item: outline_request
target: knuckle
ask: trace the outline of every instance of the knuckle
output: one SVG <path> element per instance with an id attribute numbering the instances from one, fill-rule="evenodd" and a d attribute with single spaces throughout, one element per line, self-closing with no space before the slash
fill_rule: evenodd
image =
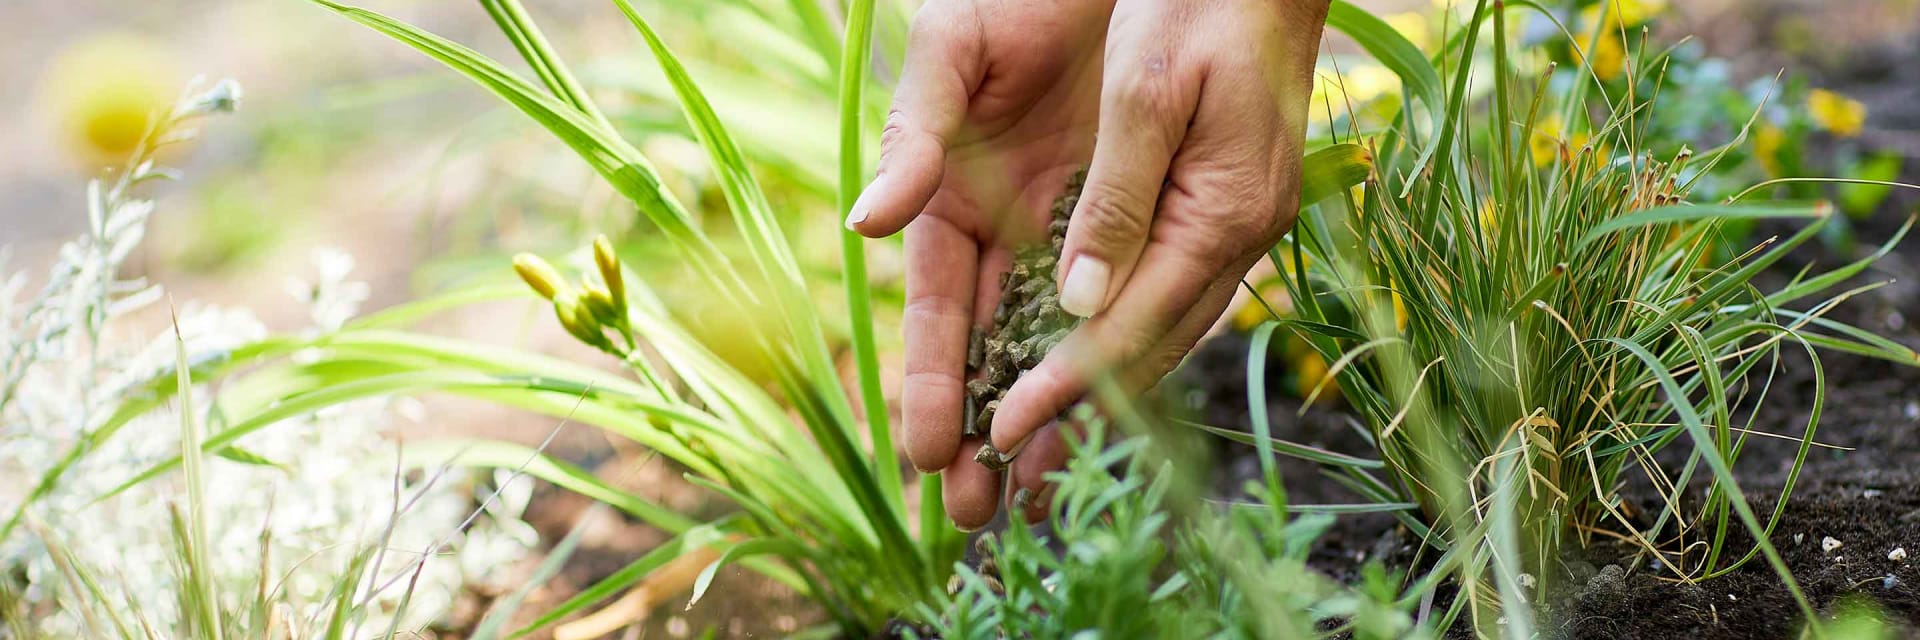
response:
<path id="1" fill-rule="evenodd" d="M 898 146 L 901 140 L 906 134 L 906 116 L 896 104 L 889 112 L 885 120 L 880 139 L 880 157 L 883 159 L 888 156 L 889 152 Z"/>
<path id="2" fill-rule="evenodd" d="M 1277 207 L 1278 198 L 1273 186 L 1250 174 L 1228 174 L 1183 201 L 1183 209 L 1190 211 L 1187 233 L 1207 240 L 1187 243 L 1224 258 L 1251 250 L 1263 250 L 1284 235 L 1291 225 L 1292 217 L 1283 214 Z"/>
<path id="3" fill-rule="evenodd" d="M 1093 364 L 1099 367 L 1106 367 L 1118 362 L 1133 362 L 1150 353 L 1159 338 L 1157 333 L 1143 323 L 1136 321 L 1110 324 L 1105 327 L 1099 342 L 1105 344 L 1109 353 Z"/>
<path id="4" fill-rule="evenodd" d="M 1151 387 L 1167 374 L 1179 366 L 1189 353 L 1189 347 L 1177 344 L 1166 344 L 1155 348 L 1142 360 L 1136 370 L 1143 374 L 1143 378 L 1138 382 L 1142 388 Z"/>
<path id="5" fill-rule="evenodd" d="M 1282 233 L 1282 229 L 1271 212 L 1257 209 L 1240 210 L 1228 225 L 1228 238 L 1242 244 L 1254 246 L 1265 245 L 1277 240 Z"/>
<path id="6" fill-rule="evenodd" d="M 1127 194 L 1121 189 L 1109 185 L 1090 189 L 1082 198 L 1071 225 L 1073 231 L 1079 231 L 1085 243 L 1103 249 L 1126 247 L 1142 242 L 1148 233 L 1151 217 L 1151 206 L 1146 198 Z"/>
<path id="7" fill-rule="evenodd" d="M 1115 97 L 1121 105 L 1136 113 L 1159 113 L 1172 111 L 1174 100 L 1173 85 L 1165 68 L 1166 63 L 1163 59 L 1155 58 L 1148 62 L 1141 63 L 1139 72 L 1127 72 L 1114 79 L 1116 84 Z M 1146 71 L 1149 65 L 1157 69 L 1153 71 Z"/>

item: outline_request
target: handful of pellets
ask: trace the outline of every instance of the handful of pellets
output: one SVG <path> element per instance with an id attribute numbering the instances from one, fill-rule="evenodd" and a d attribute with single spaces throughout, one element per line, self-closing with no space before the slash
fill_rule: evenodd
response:
<path id="1" fill-rule="evenodd" d="M 963 433 L 968 436 L 989 436 L 992 420 L 1006 392 L 1023 373 L 1035 367 L 1081 320 L 1061 309 L 1054 276 L 1070 220 L 1084 185 L 1087 172 L 1083 169 L 1071 174 L 1064 193 L 1052 204 L 1048 243 L 1017 248 L 1010 269 L 1001 275 L 1001 300 L 994 314 L 992 328 L 973 327 L 966 359 L 969 374 L 979 373 L 968 381 Z M 1000 452 L 989 442 L 978 451 L 974 460 L 995 471 L 1005 468 L 1014 455 Z"/>

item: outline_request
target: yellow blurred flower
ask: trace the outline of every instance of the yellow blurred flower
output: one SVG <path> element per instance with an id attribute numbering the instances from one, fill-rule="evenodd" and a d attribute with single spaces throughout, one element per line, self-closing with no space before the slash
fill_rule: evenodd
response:
<path id="1" fill-rule="evenodd" d="M 1290 361 L 1290 371 L 1293 376 L 1293 392 L 1299 397 L 1304 399 L 1314 392 L 1324 381 L 1327 387 L 1319 389 L 1319 395 L 1314 399 L 1318 403 L 1328 403 L 1339 397 L 1339 386 L 1327 380 L 1330 370 L 1328 363 L 1318 352 L 1307 350 Z"/>
<path id="2" fill-rule="evenodd" d="M 49 66 L 40 93 L 48 109 L 58 118 L 70 148 L 80 160 L 93 164 L 123 161 L 144 138 L 151 120 L 161 114 L 170 104 L 181 81 L 164 45 L 134 35 L 111 33 L 92 36 L 66 47 Z"/>
<path id="3" fill-rule="evenodd" d="M 1620 26 L 1633 27 L 1641 25 L 1664 13 L 1668 7 L 1667 0 L 1600 0 L 1582 10 L 1579 23 L 1583 32 L 1590 32 L 1598 24 L 1603 13 L 1605 18 L 1604 27 L 1610 30 L 1617 30 Z"/>
<path id="4" fill-rule="evenodd" d="M 1755 130 L 1753 139 L 1754 153 L 1766 171 L 1771 175 L 1777 176 L 1781 173 L 1778 158 L 1778 154 L 1784 142 L 1785 134 L 1781 128 L 1770 122 L 1762 121 Z"/>
<path id="5" fill-rule="evenodd" d="M 1536 167 L 1543 167 L 1553 162 L 1558 156 L 1564 124 L 1561 118 L 1556 114 L 1551 114 L 1535 123 L 1532 135 L 1528 142 L 1530 155 Z"/>
<path id="6" fill-rule="evenodd" d="M 1585 149 L 1591 140 L 1591 134 L 1583 131 L 1567 134 L 1564 122 L 1558 114 L 1550 114 L 1535 123 L 1532 136 L 1528 142 L 1529 154 L 1536 167 L 1545 167 L 1557 159 L 1571 161 L 1572 153 Z M 1610 152 L 1608 147 L 1602 143 L 1595 151 L 1603 156 Z"/>
<path id="7" fill-rule="evenodd" d="M 1233 327 L 1241 331 L 1250 331 L 1262 323 L 1274 318 L 1274 312 L 1285 316 L 1293 310 L 1288 293 L 1282 285 L 1275 284 L 1259 288 L 1260 296 L 1258 300 L 1249 295 L 1233 315 Z M 1272 313 L 1268 311 L 1268 306 L 1272 306 Z"/>
<path id="8" fill-rule="evenodd" d="M 1581 10 L 1578 35 L 1574 40 L 1574 48 L 1583 55 L 1596 76 L 1605 82 L 1619 78 L 1625 69 L 1627 52 L 1625 38 L 1627 29 L 1643 25 L 1667 10 L 1667 0 L 1602 0 Z M 1586 50 L 1586 45 L 1593 37 L 1585 34 L 1597 34 L 1598 38 L 1590 55 Z"/>
<path id="9" fill-rule="evenodd" d="M 1599 39 L 1587 61 L 1596 76 L 1605 81 L 1610 81 L 1620 77 L 1626 66 L 1624 46 L 1618 33 L 1609 31 L 1600 35 Z"/>
<path id="10" fill-rule="evenodd" d="M 1817 125 L 1839 137 L 1855 137 L 1862 131 L 1866 117 L 1866 107 L 1859 101 L 1825 89 L 1814 89 L 1809 94 L 1807 101 L 1808 113 Z"/>

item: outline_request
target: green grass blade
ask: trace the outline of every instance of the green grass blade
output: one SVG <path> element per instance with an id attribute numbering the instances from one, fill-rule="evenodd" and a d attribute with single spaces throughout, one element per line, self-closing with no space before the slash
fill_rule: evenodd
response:
<path id="1" fill-rule="evenodd" d="M 1378 460 L 1357 457 L 1330 451 L 1277 438 L 1269 438 L 1268 443 L 1274 453 L 1329 466 L 1347 468 L 1374 469 L 1384 467 L 1384 463 Z M 1244 445 L 1255 446 L 1257 436 L 1249 433 L 1181 420 L 1170 420 L 1173 425 L 1199 430 Z"/>
<path id="2" fill-rule="evenodd" d="M 1707 464 L 1742 522 L 1754 537 L 1756 545 L 1780 578 L 1807 619 L 1815 619 L 1817 614 L 1780 555 L 1767 537 L 1766 528 L 1761 525 L 1740 488 L 1729 464 L 1717 447 L 1701 416 L 1667 366 L 1638 342 L 1621 338 L 1605 338 L 1601 341 L 1622 348 L 1645 365 L 1666 393 L 1667 401 L 1694 442 L 1696 450 Z"/>
<path id="3" fill-rule="evenodd" d="M 681 64 L 629 0 L 614 0 L 616 5 L 642 35 L 674 89 L 680 105 L 710 158 L 741 231 L 748 239 L 758 265 L 782 311 L 792 342 L 780 348 L 798 355 L 809 385 L 820 389 L 829 420 L 808 423 L 809 427 L 837 429 L 844 438 L 853 439 L 851 412 L 839 384 L 803 279 L 760 187 L 740 151 L 717 118 L 710 105 Z"/>
<path id="4" fill-rule="evenodd" d="M 1823 203 L 1768 203 L 1753 205 L 1675 205 L 1649 208 L 1613 218 L 1593 227 L 1576 243 L 1576 247 L 1583 248 L 1604 237 L 1619 231 L 1667 223 L 1713 220 L 1804 219 L 1820 219 L 1830 214 L 1831 208 Z"/>
<path id="5" fill-rule="evenodd" d="M 551 609 L 513 633 L 509 638 L 519 638 L 537 631 L 625 590 L 639 582 L 670 561 L 724 539 L 720 522 L 708 524 L 678 535 L 643 555 L 638 559 Z"/>
<path id="6" fill-rule="evenodd" d="M 770 554 L 793 558 L 808 556 L 807 550 L 794 542 L 786 539 L 778 538 L 760 538 L 733 545 L 726 549 L 719 558 L 703 569 L 696 579 L 689 600 L 689 606 L 697 602 L 703 597 L 721 568 L 732 562 L 753 556 Z"/>
<path id="7" fill-rule="evenodd" d="M 414 468 L 433 468 L 443 465 L 516 470 L 616 508 L 671 534 L 682 533 L 702 523 L 673 510 L 611 486 L 585 470 L 543 454 L 531 448 L 507 442 L 484 440 L 433 440 L 406 445 L 406 461 Z"/>
<path id="8" fill-rule="evenodd" d="M 536 72 L 552 93 L 595 121 L 603 127 L 612 130 L 612 125 L 561 61 L 535 23 L 531 20 L 518 0 L 481 0 L 482 5 L 525 60 Z"/>
<path id="9" fill-rule="evenodd" d="M 580 518 L 565 537 L 548 551 L 547 555 L 520 587 L 492 604 L 470 636 L 474 640 L 494 640 L 504 631 L 510 619 L 520 608 L 532 591 L 544 585 L 559 572 L 578 547 L 594 516 L 604 514 L 604 508 L 597 505 Z"/>
<path id="10" fill-rule="evenodd" d="M 1431 118 L 1429 135 L 1436 135 L 1444 128 L 1442 117 L 1446 109 L 1439 75 L 1423 53 L 1389 24 L 1368 12 L 1344 0 L 1333 0 L 1327 14 L 1327 27 L 1345 33 L 1383 65 L 1398 76 L 1409 95 L 1424 105 Z M 1409 174 L 1417 173 L 1428 164 L 1440 144 L 1428 144 L 1423 150 Z M 1405 132 L 1409 140 L 1416 132 Z M 1411 113 L 1411 103 L 1404 108 Z M 1303 199 L 1302 205 L 1311 202 Z"/>

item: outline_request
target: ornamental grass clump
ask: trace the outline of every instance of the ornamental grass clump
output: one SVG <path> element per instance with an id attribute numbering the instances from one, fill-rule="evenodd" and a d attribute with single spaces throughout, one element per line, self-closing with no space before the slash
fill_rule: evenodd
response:
<path id="1" fill-rule="evenodd" d="M 1386 466 L 1378 472 L 1344 467 L 1337 477 L 1375 500 L 1418 505 L 1400 517 L 1443 553 L 1426 589 L 1452 578 L 1461 587 L 1454 614 L 1466 607 L 1481 633 L 1528 637 L 1535 627 L 1533 604 L 1547 601 L 1562 551 L 1606 536 L 1637 546 L 1680 580 L 1712 579 L 1759 557 L 1771 564 L 1811 618 L 1811 610 L 1768 540 L 1816 435 L 1824 393 L 1818 350 L 1831 349 L 1915 364 L 1914 352 L 1825 315 L 1837 304 L 1878 284 L 1832 292 L 1890 248 L 1824 273 L 1805 272 L 1777 290 L 1759 290 L 1755 276 L 1818 233 L 1832 212 L 1824 203 L 1768 202 L 1758 187 L 1714 203 L 1689 200 L 1691 182 L 1744 140 L 1744 127 L 1719 149 L 1655 156 L 1641 133 L 1661 83 L 1662 56 L 1642 50 L 1631 56 L 1625 92 L 1608 93 L 1586 65 L 1570 70 L 1520 64 L 1506 39 L 1508 19 L 1537 10 L 1532 4 L 1480 2 L 1461 35 L 1448 82 L 1405 43 L 1381 37 L 1368 50 L 1398 72 L 1422 110 L 1407 109 L 1381 133 L 1341 132 L 1375 158 L 1375 168 L 1362 187 L 1314 207 L 1272 257 L 1285 274 L 1298 317 L 1277 319 L 1256 332 L 1255 354 L 1280 326 L 1299 334 L 1330 362 L 1341 393 L 1361 416 Z M 1743 447 L 1760 435 L 1797 440 L 1797 456 L 1771 512 L 1756 512 L 1732 472 Z M 1772 393 L 1772 375 L 1788 352 L 1804 352 L 1815 372 L 1811 416 L 1788 433 L 1773 433 L 1749 411 Z M 1803 223 L 1793 235 L 1738 247 L 1721 246 L 1723 225 L 1768 217 Z M 1619 493 L 1629 481 L 1652 487 L 1662 500 L 1638 515 Z M 1728 543 L 1734 529 L 1751 533 L 1751 547 Z M 1581 135 L 1540 131 L 1549 118 Z M 1536 167 L 1529 149 L 1541 145 L 1549 155 Z M 1470 90 L 1475 75 L 1491 86 Z"/>

